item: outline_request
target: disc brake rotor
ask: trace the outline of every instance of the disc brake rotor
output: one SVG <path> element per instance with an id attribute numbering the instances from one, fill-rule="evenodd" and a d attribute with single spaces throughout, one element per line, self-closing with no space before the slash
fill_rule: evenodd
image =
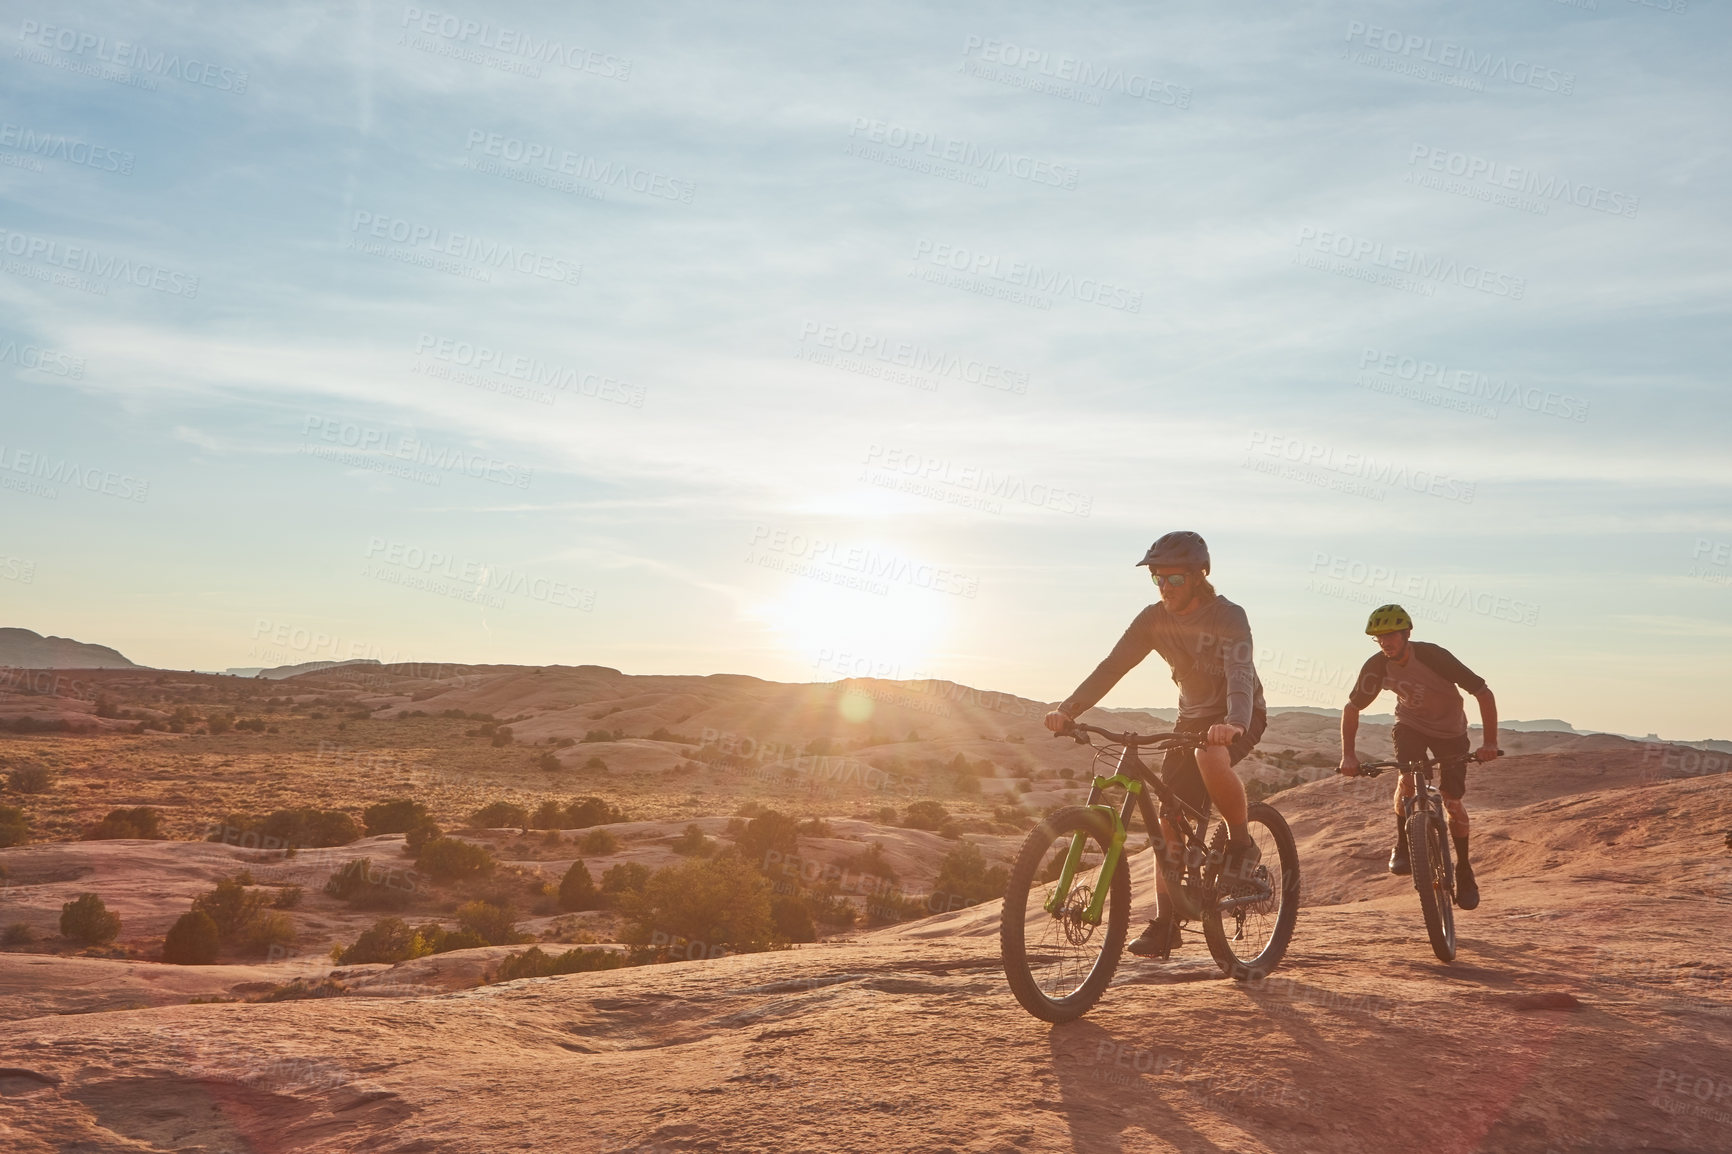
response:
<path id="1" fill-rule="evenodd" d="M 1083 918 L 1093 897 L 1093 886 L 1079 885 L 1072 888 L 1059 914 L 1065 938 L 1070 945 L 1079 946 L 1086 944 L 1096 927 Z"/>

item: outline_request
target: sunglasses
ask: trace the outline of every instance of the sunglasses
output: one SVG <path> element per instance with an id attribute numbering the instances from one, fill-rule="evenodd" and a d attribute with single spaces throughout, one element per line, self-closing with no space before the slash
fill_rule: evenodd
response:
<path id="1" fill-rule="evenodd" d="M 1187 581 L 1187 574 L 1183 573 L 1164 575 L 1158 574 L 1151 567 L 1150 574 L 1153 582 L 1159 587 L 1171 586 L 1175 588 L 1183 587 Z"/>

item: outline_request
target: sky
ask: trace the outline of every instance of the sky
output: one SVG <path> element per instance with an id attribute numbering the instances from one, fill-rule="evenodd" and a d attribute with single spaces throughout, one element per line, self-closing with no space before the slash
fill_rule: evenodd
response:
<path id="1" fill-rule="evenodd" d="M 488 4 L 5 4 L 0 28 L 0 623 L 113 646 L 143 665 L 211 670 L 358 658 L 611 666 L 633 674 L 741 673 L 782 681 L 935 677 L 1057 702 L 1086 675 L 1155 592 L 1135 562 L 1161 532 L 1193 528 L 1210 542 L 1215 587 L 1248 610 L 1269 703 L 1337 707 L 1370 646 L 1366 614 L 1393 600 L 1493 686 L 1503 716 L 1683 739 L 1732 736 L 1724 709 L 1732 635 L 1732 400 L 1728 397 L 1727 8 L 1666 0 L 1194 5 Z M 1103 703 L 1168 707 L 1177 691 L 1153 657 Z"/>

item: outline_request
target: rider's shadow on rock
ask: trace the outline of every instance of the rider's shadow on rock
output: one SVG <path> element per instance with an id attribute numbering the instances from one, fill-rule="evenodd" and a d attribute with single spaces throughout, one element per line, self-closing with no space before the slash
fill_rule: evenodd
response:
<path id="1" fill-rule="evenodd" d="M 1152 1046 L 1133 1036 L 1116 1035 L 1085 1019 L 1048 1028 L 1051 1071 L 1059 1089 L 1057 1102 L 1036 1102 L 1036 1107 L 1062 1113 L 1070 1131 L 1069 1149 L 1080 1154 L 1120 1154 L 1127 1129 L 1140 1129 L 1189 1154 L 1231 1154 L 1191 1126 L 1164 1099 L 1171 1093 L 1185 1092 L 1183 1077 L 1191 1072 L 1194 1059 L 1176 1048 Z"/>

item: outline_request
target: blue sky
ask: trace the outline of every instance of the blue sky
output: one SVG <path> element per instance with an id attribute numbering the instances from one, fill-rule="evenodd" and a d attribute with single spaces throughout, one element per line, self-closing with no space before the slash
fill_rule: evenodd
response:
<path id="1" fill-rule="evenodd" d="M 5 6 L 0 125 L 0 604 L 4 623 L 111 645 L 149 665 L 207 669 L 353 657 L 611 665 L 633 673 L 746 673 L 783 680 L 932 675 L 1055 701 L 1075 687 L 1154 591 L 1131 562 L 1165 529 L 1196 528 L 1212 543 L 1217 587 L 1248 608 L 1271 703 L 1333 705 L 1370 647 L 1360 631 L 1369 608 L 1394 599 L 1493 684 L 1506 715 L 1680 738 L 1722 736 L 1732 589 L 1725 211 L 1728 19 L 1722 7 L 1520 0 L 1447 5 L 1013 6 L 429 6 Z M 1171 704 L 1165 672 L 1143 668 L 1107 704 Z"/>

